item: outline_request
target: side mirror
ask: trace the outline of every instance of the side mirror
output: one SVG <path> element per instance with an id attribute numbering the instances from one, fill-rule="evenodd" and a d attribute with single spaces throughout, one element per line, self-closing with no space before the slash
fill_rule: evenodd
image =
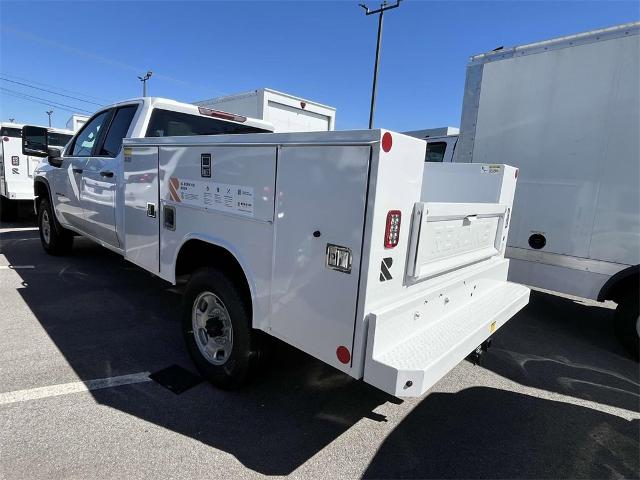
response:
<path id="1" fill-rule="evenodd" d="M 45 128 L 33 126 L 24 126 L 22 129 L 22 152 L 24 155 L 28 155 L 40 157 L 48 157 L 47 144 L 47 129 Z"/>
<path id="2" fill-rule="evenodd" d="M 47 147 L 48 159 L 48 163 L 55 167 L 61 167 L 63 162 L 62 155 L 62 149 L 58 147 Z"/>

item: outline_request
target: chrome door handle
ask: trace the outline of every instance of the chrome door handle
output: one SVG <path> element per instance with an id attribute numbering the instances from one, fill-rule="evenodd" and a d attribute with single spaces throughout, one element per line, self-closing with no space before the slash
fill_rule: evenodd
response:
<path id="1" fill-rule="evenodd" d="M 109 171 L 101 171 L 100 174 L 102 177 L 106 177 L 110 178 L 113 177 L 113 172 Z"/>

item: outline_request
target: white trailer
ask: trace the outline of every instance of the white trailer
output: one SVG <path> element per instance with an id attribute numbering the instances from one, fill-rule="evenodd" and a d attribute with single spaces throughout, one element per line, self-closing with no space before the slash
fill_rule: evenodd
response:
<path id="1" fill-rule="evenodd" d="M 90 117 L 86 115 L 78 114 L 73 114 L 68 120 L 66 124 L 66 128 L 74 133 L 78 131 L 87 121 Z"/>
<path id="2" fill-rule="evenodd" d="M 446 138 L 447 152 L 436 159 L 447 161 L 455 151 L 454 162 L 501 163 L 507 160 L 519 169 L 519 187 L 515 198 L 513 223 L 506 254 L 511 260 L 509 278 L 517 282 L 586 298 L 617 301 L 616 328 L 620 337 L 632 353 L 637 356 L 640 331 L 639 303 L 640 225 L 640 23 L 637 22 L 487 53 L 471 57 L 467 70 L 459 139 L 455 134 Z M 429 139 L 429 149 L 437 150 L 442 139 Z"/>
<path id="3" fill-rule="evenodd" d="M 0 218 L 5 221 L 13 219 L 17 212 L 17 202 L 25 200 L 30 201 L 34 200 L 33 174 L 41 162 L 41 158 L 35 156 L 23 155 L 22 150 L 22 129 L 24 125 L 13 123 L 0 123 L 0 130 Z M 53 146 L 64 146 L 71 138 L 74 132 L 68 130 L 48 128 L 48 143 Z"/>
<path id="4" fill-rule="evenodd" d="M 195 105 L 218 109 L 264 120 L 272 124 L 277 132 L 293 132 L 330 131 L 335 129 L 335 108 L 302 98 L 266 88 L 262 88 L 255 91 L 194 102 Z"/>
<path id="5" fill-rule="evenodd" d="M 221 388 L 233 388 L 243 383 L 260 360 L 261 334 L 275 336 L 355 378 L 359 378 L 393 395 L 418 397 L 528 303 L 529 289 L 506 281 L 509 261 L 504 258 L 516 178 L 514 167 L 470 165 L 424 165 L 424 141 L 382 130 L 280 134 L 256 133 L 214 136 L 125 138 L 122 149 L 117 148 L 116 135 L 148 131 L 147 119 L 168 102 L 146 98 L 108 108 L 117 112 L 127 109 L 129 122 L 113 122 L 92 150 L 102 151 L 101 143 L 111 143 L 112 158 L 100 157 L 99 172 L 92 173 L 73 154 L 105 113 L 99 112 L 70 143 L 65 153 L 49 159 L 36 179 L 41 240 L 46 252 L 59 254 L 71 247 L 74 232 L 89 237 L 170 283 L 186 281 L 181 326 L 190 355 L 202 374 Z M 75 183 L 90 186 L 89 195 L 73 196 Z M 232 131 L 251 131 L 248 126 L 229 120 Z M 101 222 L 98 230 L 86 221 L 94 218 Z"/>

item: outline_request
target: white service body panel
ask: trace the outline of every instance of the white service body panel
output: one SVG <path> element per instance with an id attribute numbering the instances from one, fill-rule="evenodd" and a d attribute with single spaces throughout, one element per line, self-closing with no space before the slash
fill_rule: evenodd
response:
<path id="1" fill-rule="evenodd" d="M 352 376 L 398 396 L 420 396 L 528 302 L 529 289 L 506 281 L 508 260 L 504 259 L 508 222 L 515 186 L 515 169 L 503 166 L 455 165 L 424 166 L 425 142 L 382 130 L 346 132 L 229 135 L 212 137 L 173 137 L 124 140 L 125 257 L 173 283 L 179 249 L 191 241 L 202 241 L 224 248 L 235 257 L 246 276 L 252 298 L 253 326 L 285 341 Z M 439 185 L 459 178 L 462 191 L 475 190 L 475 194 L 458 195 L 459 188 L 442 189 Z M 429 210 L 426 229 L 414 218 L 415 212 Z M 384 243 L 389 232 L 397 233 L 397 246 Z M 134 182 L 142 174 L 149 183 L 142 186 Z M 387 227 L 390 212 L 399 221 Z M 148 205 L 157 203 L 154 217 Z M 441 225 L 445 236 L 436 232 Z"/>
<path id="2" fill-rule="evenodd" d="M 267 121 L 273 125 L 276 133 L 285 132 L 310 132 L 335 130 L 335 108 L 298 97 L 266 88 L 246 93 L 226 96 L 195 102 L 195 105 L 216 109 L 260 119 Z"/>
<path id="3" fill-rule="evenodd" d="M 610 276 L 640 262 L 640 144 L 638 137 L 640 124 L 640 22 L 474 56 L 468 66 L 460 134 L 455 153 L 455 162 L 509 163 L 519 168 L 519 187 L 515 197 L 513 221 L 507 256 L 512 259 L 510 277 L 513 281 L 595 299 Z"/>

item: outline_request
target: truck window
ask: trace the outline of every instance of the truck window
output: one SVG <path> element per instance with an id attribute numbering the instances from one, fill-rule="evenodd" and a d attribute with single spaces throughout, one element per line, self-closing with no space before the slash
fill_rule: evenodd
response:
<path id="1" fill-rule="evenodd" d="M 447 145 L 447 142 L 434 142 L 432 143 L 428 143 L 427 145 L 425 161 L 428 162 L 443 162 L 444 157 Z"/>
<path id="2" fill-rule="evenodd" d="M 75 142 L 72 147 L 72 156 L 90 156 L 96 140 L 100 133 L 101 128 L 108 118 L 109 118 L 110 110 L 102 112 L 93 118 L 83 129 L 78 135 L 75 140 Z"/>
<path id="3" fill-rule="evenodd" d="M 129 105 L 131 106 L 119 107 L 114 116 L 101 149 L 99 155 L 106 156 L 115 157 L 118 153 L 121 147 L 123 139 L 126 136 L 137 109 L 137 105 Z"/>
<path id="4" fill-rule="evenodd" d="M 19 128 L 2 127 L 1 131 L 0 136 L 4 137 L 21 138 L 21 129 Z"/>
<path id="5" fill-rule="evenodd" d="M 272 133 L 268 131 L 254 127 L 202 116 L 160 109 L 155 109 L 152 114 L 146 134 L 147 137 L 182 136 L 205 135 L 233 134 L 256 133 Z"/>
<path id="6" fill-rule="evenodd" d="M 52 146 L 63 147 L 72 139 L 72 135 L 62 134 L 61 133 L 49 132 L 47 136 L 47 144 Z"/>

